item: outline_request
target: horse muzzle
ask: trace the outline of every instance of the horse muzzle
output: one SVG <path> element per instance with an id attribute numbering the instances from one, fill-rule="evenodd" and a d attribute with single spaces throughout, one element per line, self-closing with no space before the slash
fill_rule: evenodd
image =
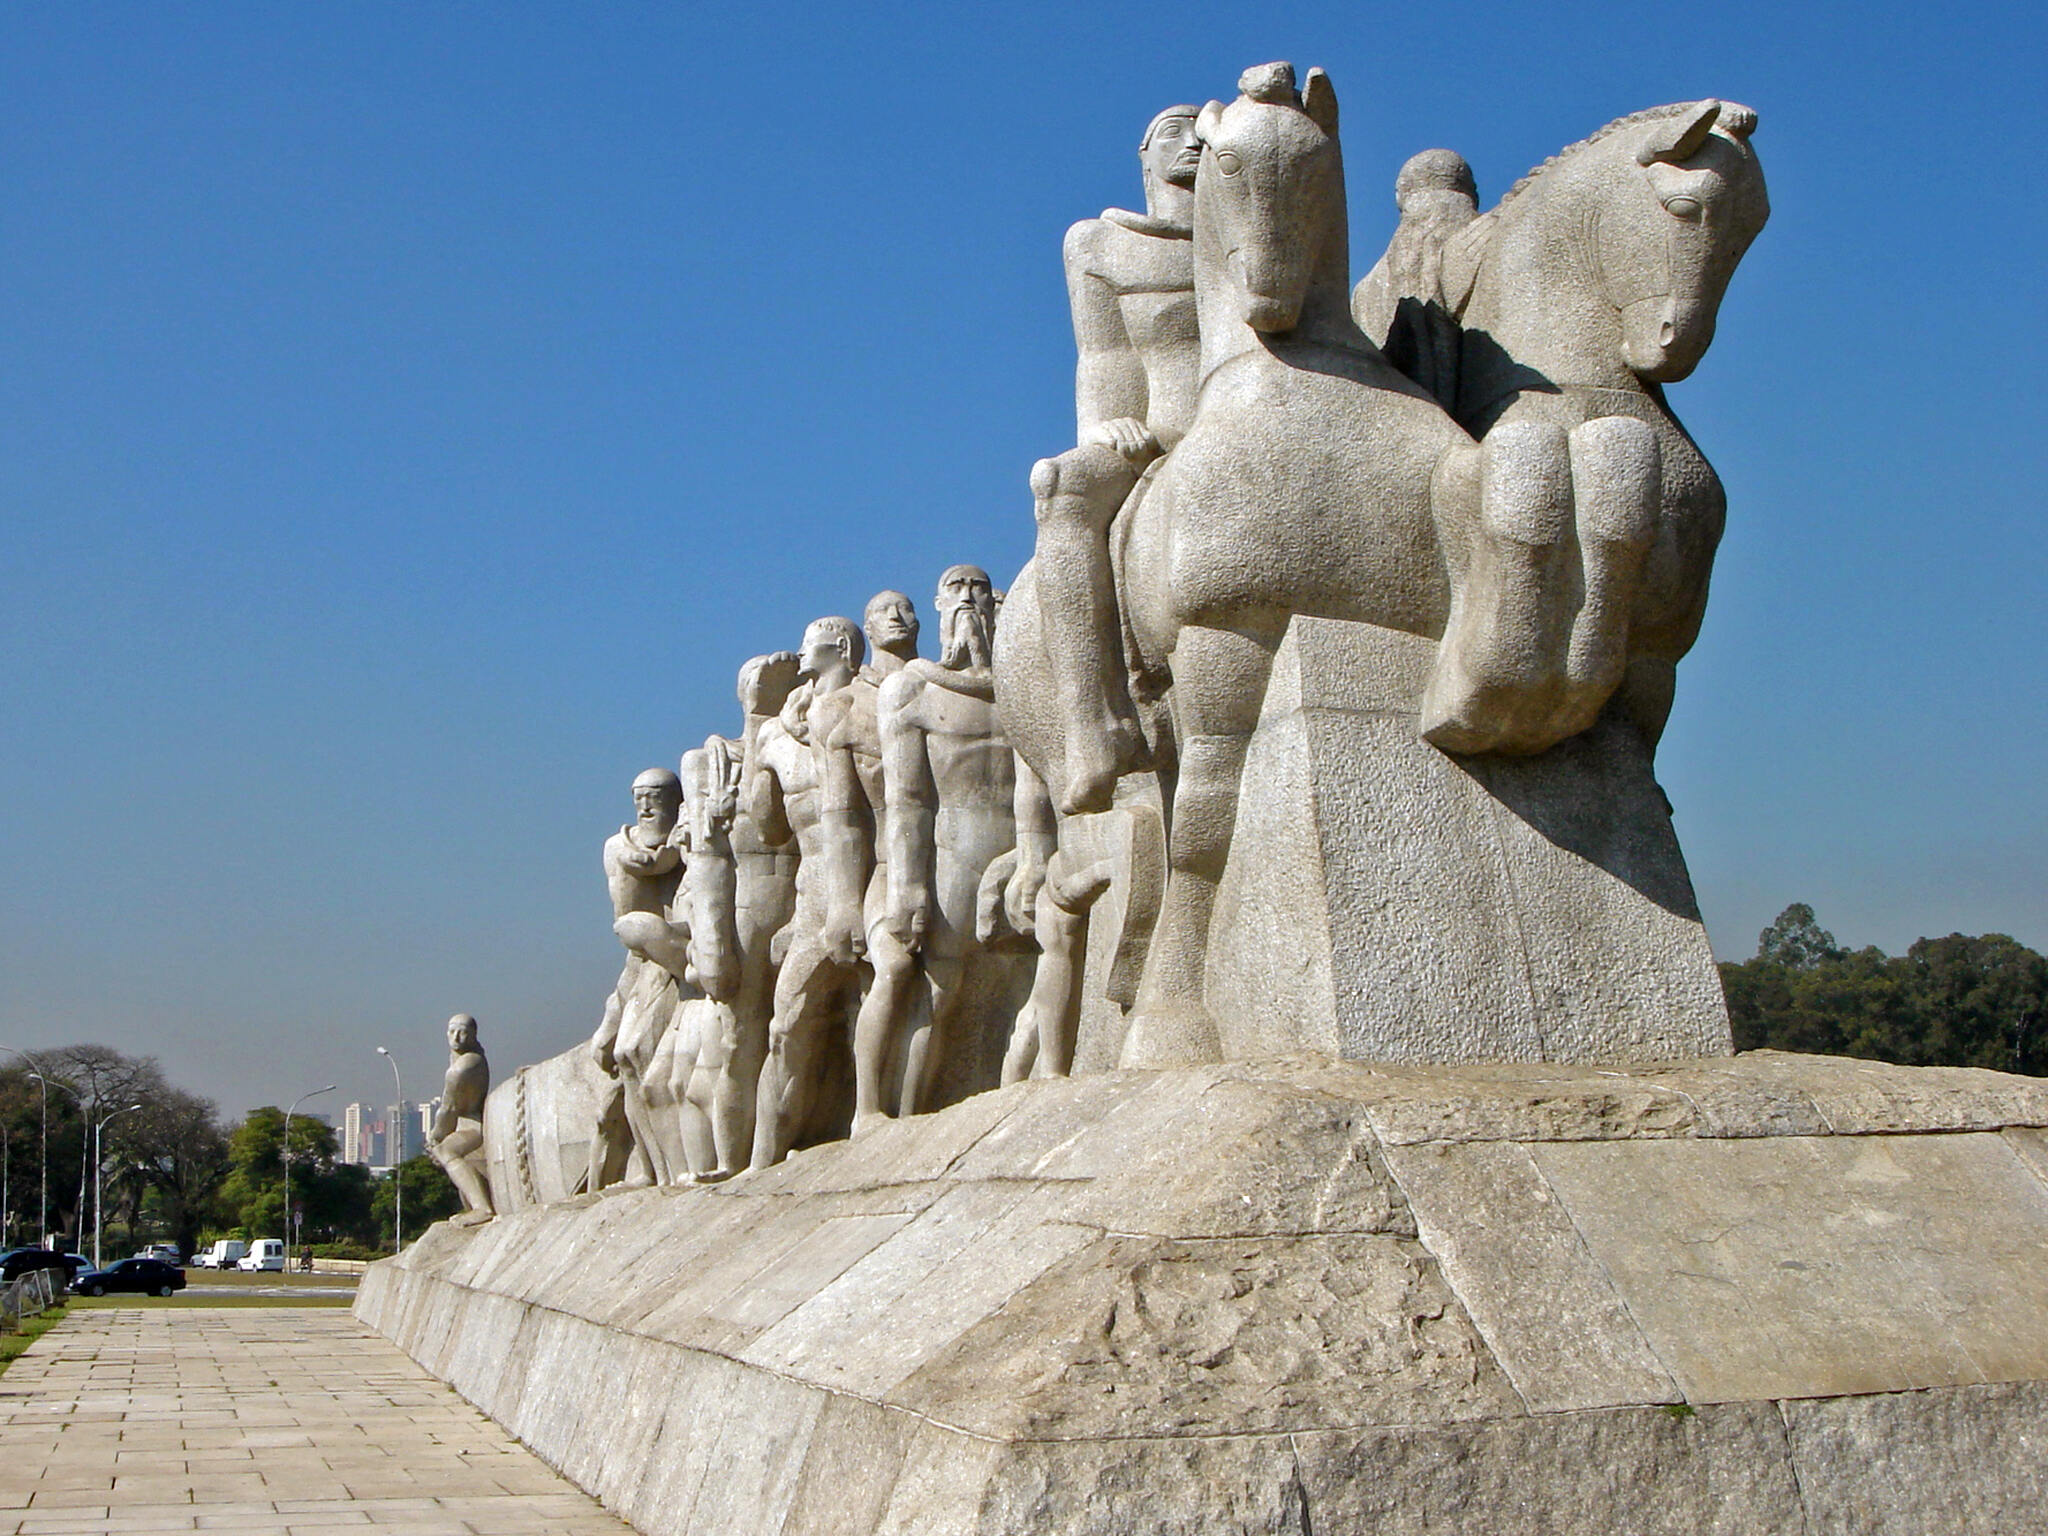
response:
<path id="1" fill-rule="evenodd" d="M 1685 312 L 1667 296 L 1635 301 L 1621 311 L 1623 360 L 1632 372 L 1643 379 L 1660 383 L 1678 382 L 1691 374 L 1713 338 L 1712 310 Z"/>

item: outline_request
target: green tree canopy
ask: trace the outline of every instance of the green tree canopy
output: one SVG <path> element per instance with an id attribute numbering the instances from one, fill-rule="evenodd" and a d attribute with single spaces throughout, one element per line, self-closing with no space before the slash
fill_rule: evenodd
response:
<path id="1" fill-rule="evenodd" d="M 1891 957 L 1873 946 L 1851 952 L 1838 945 L 1805 903 L 1794 903 L 1760 937 L 1758 954 L 1752 960 L 1720 966 L 1738 1049 L 1770 1048 L 1852 1056 L 1916 1065 L 1962 1065 L 2048 1076 L 2048 958 L 2000 934 L 1919 939 L 1903 956 Z"/>

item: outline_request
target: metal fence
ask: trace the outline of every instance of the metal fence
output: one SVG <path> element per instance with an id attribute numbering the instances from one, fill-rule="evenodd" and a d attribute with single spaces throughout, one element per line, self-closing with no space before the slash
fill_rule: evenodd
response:
<path id="1" fill-rule="evenodd" d="M 43 1269 L 28 1270 L 17 1279 L 0 1288 L 0 1329 L 11 1334 L 21 1332 L 24 1319 L 35 1316 L 55 1303 L 56 1293 L 51 1271 Z"/>

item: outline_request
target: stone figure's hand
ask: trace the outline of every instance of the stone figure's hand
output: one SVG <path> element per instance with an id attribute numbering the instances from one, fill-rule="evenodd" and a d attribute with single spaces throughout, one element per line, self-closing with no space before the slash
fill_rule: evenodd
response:
<path id="1" fill-rule="evenodd" d="M 1134 418 L 1124 417 L 1097 423 L 1082 436 L 1083 444 L 1109 447 L 1133 463 L 1145 462 L 1159 453 L 1159 445 L 1156 438 L 1144 423 Z"/>
<path id="2" fill-rule="evenodd" d="M 893 909 L 884 920 L 892 936 L 911 953 L 920 952 L 929 924 L 928 904 L 921 900 L 902 908 Z"/>
<path id="3" fill-rule="evenodd" d="M 825 926 L 825 942 L 828 955 L 834 963 L 845 965 L 863 958 L 867 952 L 862 915 L 857 909 L 851 912 L 837 911 L 828 914 Z"/>
<path id="4" fill-rule="evenodd" d="M 746 712 L 751 715 L 773 715 L 780 709 L 782 702 L 796 683 L 800 661 L 793 652 L 779 651 L 770 654 L 762 667 L 749 674 L 741 694 L 741 701 Z"/>

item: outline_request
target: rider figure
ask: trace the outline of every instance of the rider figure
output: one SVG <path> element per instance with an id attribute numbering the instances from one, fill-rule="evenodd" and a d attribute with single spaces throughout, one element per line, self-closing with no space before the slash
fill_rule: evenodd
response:
<path id="1" fill-rule="evenodd" d="M 1142 764 L 1145 748 L 1128 688 L 1107 534 L 1111 522 L 1146 467 L 1178 443 L 1192 419 L 1199 378 L 1199 338 L 1193 289 L 1192 194 L 1202 150 L 1195 133 L 1196 107 L 1179 104 L 1155 116 L 1139 146 L 1146 202 L 1144 214 L 1114 208 L 1072 227 L 1062 248 L 1078 352 L 1076 383 L 1078 447 L 1035 466 L 1031 477 L 1039 527 L 1034 561 L 1041 613 L 1067 741 L 1064 785 L 1058 785 L 1061 808 L 1073 814 L 1107 808 L 1118 776 Z"/>

